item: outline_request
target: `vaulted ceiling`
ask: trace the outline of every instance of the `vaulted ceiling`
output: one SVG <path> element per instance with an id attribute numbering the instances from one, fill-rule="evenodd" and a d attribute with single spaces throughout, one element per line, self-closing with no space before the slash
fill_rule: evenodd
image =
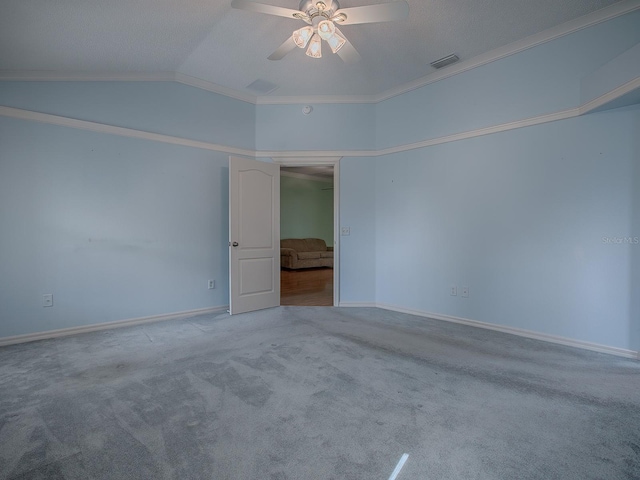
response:
<path id="1" fill-rule="evenodd" d="M 465 61 L 616 3 L 608 0 L 409 0 L 410 13 L 407 19 L 388 23 L 345 25 L 340 28 L 360 53 L 362 60 L 352 65 L 343 63 L 341 59 L 327 50 L 321 59 L 311 59 L 298 48 L 279 62 L 266 59 L 294 30 L 304 25 L 302 21 L 233 9 L 229 0 L 3 0 L 0 4 L 0 78 L 36 78 L 40 75 L 79 78 L 155 76 L 177 73 L 246 95 L 259 96 L 265 92 L 248 88 L 255 81 L 276 86 L 270 97 L 330 95 L 378 95 L 433 73 L 430 62 L 453 53 Z M 386 2 L 382 0 L 340 0 L 343 8 Z M 259 0 L 264 3 L 295 9 L 299 6 L 298 0 Z"/>

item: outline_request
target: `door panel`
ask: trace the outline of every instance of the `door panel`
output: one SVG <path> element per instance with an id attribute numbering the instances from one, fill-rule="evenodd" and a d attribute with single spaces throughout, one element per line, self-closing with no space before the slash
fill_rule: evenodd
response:
<path id="1" fill-rule="evenodd" d="M 278 306 L 280 302 L 280 180 L 279 165 L 234 157 L 230 158 L 230 248 L 230 313 L 234 314 Z"/>

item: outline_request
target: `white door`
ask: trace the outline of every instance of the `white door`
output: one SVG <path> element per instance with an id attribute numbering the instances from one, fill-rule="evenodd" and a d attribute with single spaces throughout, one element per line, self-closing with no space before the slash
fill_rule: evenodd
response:
<path id="1" fill-rule="evenodd" d="M 230 157 L 229 203 L 230 219 L 229 239 L 230 259 L 230 314 L 235 314 L 278 306 L 280 302 L 280 165 L 235 157 Z"/>

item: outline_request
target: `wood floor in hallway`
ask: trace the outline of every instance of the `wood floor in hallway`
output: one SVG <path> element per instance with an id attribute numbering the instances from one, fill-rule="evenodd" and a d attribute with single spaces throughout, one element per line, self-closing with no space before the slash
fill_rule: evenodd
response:
<path id="1" fill-rule="evenodd" d="M 310 306 L 333 306 L 333 269 L 329 268 L 314 268 L 312 269 L 290 270 L 281 270 L 281 305 Z"/>

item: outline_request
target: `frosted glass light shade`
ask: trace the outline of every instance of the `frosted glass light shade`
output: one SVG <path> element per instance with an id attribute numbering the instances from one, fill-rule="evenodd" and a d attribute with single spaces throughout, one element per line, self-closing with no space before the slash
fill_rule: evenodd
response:
<path id="1" fill-rule="evenodd" d="M 317 27 L 319 36 L 323 39 L 328 41 L 335 33 L 335 26 L 333 22 L 329 20 L 324 20 L 319 22 Z"/>
<path id="2" fill-rule="evenodd" d="M 307 26 L 293 32 L 293 39 L 296 45 L 300 48 L 305 48 L 309 42 L 313 35 L 313 29 L 311 26 Z"/>
<path id="3" fill-rule="evenodd" d="M 338 52 L 346 42 L 346 39 L 340 36 L 340 35 L 336 33 L 327 39 L 327 44 L 328 43 L 331 49 L 334 54 Z"/>
<path id="4" fill-rule="evenodd" d="M 310 41 L 309 46 L 305 54 L 313 58 L 322 58 L 321 49 L 321 39 L 318 34 L 314 34 Z"/>

